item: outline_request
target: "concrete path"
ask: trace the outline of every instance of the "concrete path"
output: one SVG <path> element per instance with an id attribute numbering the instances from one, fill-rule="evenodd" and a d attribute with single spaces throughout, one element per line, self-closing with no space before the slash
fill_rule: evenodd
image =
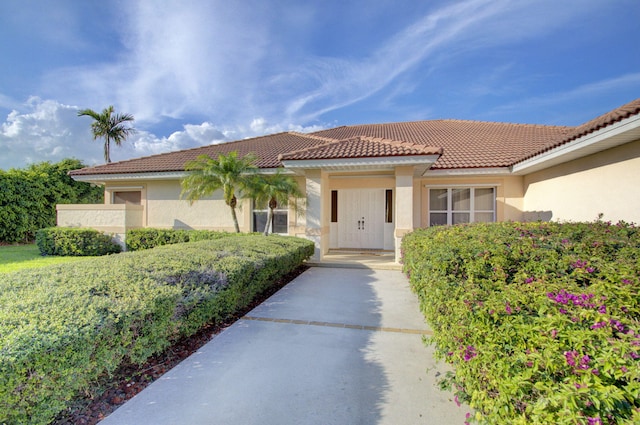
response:
<path id="1" fill-rule="evenodd" d="M 314 268 L 307 271 L 200 349 L 101 422 L 102 425 L 222 424 L 226 425 L 377 424 L 463 424 L 468 408 L 456 406 L 450 394 L 440 391 L 436 384 L 436 375 L 445 371 L 446 367 L 434 361 L 431 348 L 424 346 L 421 334 L 430 334 L 419 311 L 418 302 L 401 272 L 392 270 Z"/>

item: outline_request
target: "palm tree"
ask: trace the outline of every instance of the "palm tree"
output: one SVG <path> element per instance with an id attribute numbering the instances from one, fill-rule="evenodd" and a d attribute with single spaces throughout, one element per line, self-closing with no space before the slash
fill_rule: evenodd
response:
<path id="1" fill-rule="evenodd" d="M 217 160 L 207 155 L 200 155 L 194 160 L 185 163 L 185 170 L 192 172 L 181 181 L 182 189 L 181 196 L 185 195 L 191 203 L 222 189 L 225 203 L 230 207 L 236 233 L 240 231 L 235 209 L 237 205 L 236 190 L 240 194 L 246 189 L 249 178 L 257 169 L 253 164 L 257 157 L 252 154 L 248 154 L 238 159 L 238 153 L 234 151 L 224 155 L 219 155 Z"/>
<path id="2" fill-rule="evenodd" d="M 255 204 L 260 206 L 267 205 L 268 207 L 267 219 L 263 233 L 266 236 L 271 228 L 275 209 L 280 205 L 287 205 L 290 198 L 301 198 L 304 196 L 300 189 L 298 184 L 293 177 L 282 173 L 281 169 L 278 169 L 276 173 L 271 175 L 256 175 L 249 181 L 248 192 L 254 200 Z M 299 206 L 298 201 L 293 204 L 294 209 L 297 210 Z"/>
<path id="3" fill-rule="evenodd" d="M 110 163 L 110 143 L 113 142 L 118 146 L 129 136 L 135 132 L 134 128 L 125 126 L 125 123 L 134 121 L 134 117 L 129 114 L 117 114 L 113 115 L 114 109 L 112 105 L 102 111 L 102 113 L 98 113 L 90 109 L 83 109 L 78 112 L 78 116 L 89 116 L 95 120 L 91 125 L 94 140 L 100 138 L 104 138 L 104 155 L 106 163 Z"/>

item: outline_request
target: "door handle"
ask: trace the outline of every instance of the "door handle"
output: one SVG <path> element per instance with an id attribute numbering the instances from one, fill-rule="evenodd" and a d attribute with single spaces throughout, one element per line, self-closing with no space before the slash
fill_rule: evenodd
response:
<path id="1" fill-rule="evenodd" d="M 361 220 L 362 226 L 362 230 L 366 229 L 365 228 L 365 221 L 363 216 L 362 218 L 362 222 Z"/>
<path id="2" fill-rule="evenodd" d="M 358 230 L 362 229 L 361 228 L 361 222 L 362 221 L 358 220 Z"/>

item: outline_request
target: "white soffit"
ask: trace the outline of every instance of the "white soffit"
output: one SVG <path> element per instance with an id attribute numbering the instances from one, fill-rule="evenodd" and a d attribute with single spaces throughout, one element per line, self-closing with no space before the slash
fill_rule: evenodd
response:
<path id="1" fill-rule="evenodd" d="M 351 171 L 374 170 L 392 170 L 397 166 L 416 166 L 426 169 L 432 165 L 439 157 L 439 155 L 415 155 L 411 156 L 376 157 L 370 158 L 349 158 L 327 159 L 299 160 L 285 160 L 281 161 L 285 168 L 296 170 L 313 169 L 321 169 L 329 171 Z"/>
<path id="2" fill-rule="evenodd" d="M 520 175 L 527 174 L 547 168 L 609 149 L 640 139 L 640 115 L 635 115 L 572 141 L 537 155 L 521 162 L 513 166 L 513 174 Z"/>
<path id="3" fill-rule="evenodd" d="M 177 171 L 173 172 L 156 172 L 134 173 L 102 174 L 81 175 L 71 176 L 76 181 L 99 183 L 103 183 L 112 181 L 151 180 L 180 180 L 189 174 L 185 171 Z M 275 174 L 279 169 L 283 174 L 292 175 L 296 174 L 293 171 L 280 168 L 265 168 L 258 171 L 259 174 Z"/>
<path id="4" fill-rule="evenodd" d="M 472 168 L 450 169 L 441 169 L 429 170 L 422 175 L 426 177 L 450 177 L 461 176 L 465 177 L 476 176 L 503 176 L 512 174 L 509 167 L 493 167 L 489 168 Z"/>

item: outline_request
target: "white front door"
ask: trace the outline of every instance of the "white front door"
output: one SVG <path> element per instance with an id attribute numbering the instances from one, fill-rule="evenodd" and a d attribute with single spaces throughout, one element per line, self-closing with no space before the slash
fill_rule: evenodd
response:
<path id="1" fill-rule="evenodd" d="M 338 191 L 338 242 L 340 248 L 375 249 L 382 249 L 384 245 L 384 223 L 385 189 L 346 189 Z"/>

